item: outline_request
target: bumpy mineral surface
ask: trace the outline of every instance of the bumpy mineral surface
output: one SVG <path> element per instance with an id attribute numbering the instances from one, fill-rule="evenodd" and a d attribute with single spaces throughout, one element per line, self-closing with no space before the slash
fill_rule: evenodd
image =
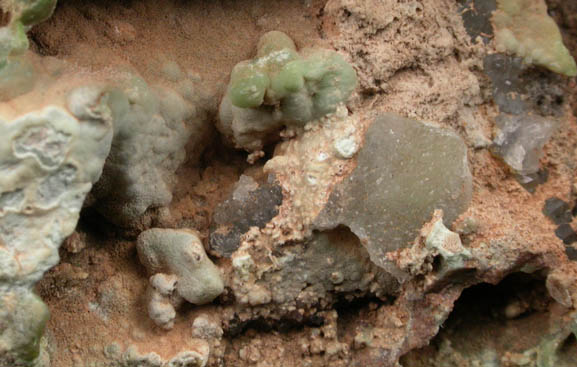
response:
<path id="1" fill-rule="evenodd" d="M 0 367 L 323 367 L 439 367 L 444 366 L 569 367 L 577 366 L 577 178 L 577 92 L 574 57 L 577 52 L 577 4 L 569 0 L 326 0 L 234 2 L 0 0 Z"/>

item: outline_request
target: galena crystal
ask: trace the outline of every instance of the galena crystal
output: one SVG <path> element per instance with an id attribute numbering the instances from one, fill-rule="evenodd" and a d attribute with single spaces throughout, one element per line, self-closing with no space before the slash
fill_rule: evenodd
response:
<path id="1" fill-rule="evenodd" d="M 240 246 L 240 237 L 253 226 L 262 228 L 274 217 L 278 214 L 278 207 L 282 202 L 282 189 L 275 181 L 274 177 L 270 176 L 266 183 L 259 183 L 249 176 L 242 175 L 237 183 L 233 192 L 227 199 L 216 207 L 213 217 L 213 222 L 211 226 L 210 243 L 209 247 L 212 254 L 228 258 Z"/>

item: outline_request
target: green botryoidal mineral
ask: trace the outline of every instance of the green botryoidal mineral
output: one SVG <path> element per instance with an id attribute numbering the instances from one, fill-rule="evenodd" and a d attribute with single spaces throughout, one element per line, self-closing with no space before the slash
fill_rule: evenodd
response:
<path id="1" fill-rule="evenodd" d="M 354 69 L 337 52 L 321 49 L 304 49 L 299 54 L 293 41 L 284 32 L 272 31 L 263 35 L 259 42 L 256 59 L 240 62 L 232 71 L 228 92 L 228 96 L 233 106 L 241 108 L 256 108 L 267 106 L 279 106 L 283 119 L 288 122 L 305 123 L 335 111 L 337 105 L 347 100 L 356 86 L 357 78 Z"/>
<path id="2" fill-rule="evenodd" d="M 19 3 L 23 4 L 22 11 L 19 18 L 23 25 L 27 26 L 31 26 L 42 22 L 48 19 L 52 14 L 56 6 L 57 0 L 20 0 Z"/>
<path id="3" fill-rule="evenodd" d="M 31 291 L 19 290 L 9 294 L 0 294 L 0 319 L 2 322 L 0 325 L 0 365 L 4 366 L 13 365 L 12 363 L 8 364 L 3 364 L 7 361 L 15 361 L 17 366 L 35 366 L 35 360 L 40 356 L 40 341 L 44 332 L 45 327 L 49 317 L 49 312 L 48 308 L 40 298 Z"/>
<path id="4" fill-rule="evenodd" d="M 263 35 L 258 43 L 256 58 L 242 61 L 233 68 L 227 90 L 220 104 L 217 127 L 227 140 L 237 148 L 260 154 L 265 146 L 278 140 L 280 131 L 285 127 L 300 127 L 336 111 L 337 107 L 346 102 L 356 87 L 357 77 L 354 68 L 336 51 L 316 48 L 307 48 L 297 51 L 295 44 L 290 37 L 280 31 L 272 31 Z"/>
<path id="5" fill-rule="evenodd" d="M 492 20 L 495 31 L 495 39 L 497 50 L 501 52 L 508 52 L 523 58 L 525 62 L 545 67 L 557 73 L 569 76 L 577 76 L 577 64 L 563 43 L 560 31 L 554 20 L 547 13 L 547 7 L 544 0 L 497 0 L 498 8 L 493 14 Z"/>

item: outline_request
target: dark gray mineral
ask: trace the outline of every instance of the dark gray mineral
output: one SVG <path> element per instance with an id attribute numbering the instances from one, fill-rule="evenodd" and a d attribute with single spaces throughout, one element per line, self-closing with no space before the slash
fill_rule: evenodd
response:
<path id="1" fill-rule="evenodd" d="M 358 155 L 357 166 L 350 176 L 344 179 L 332 192 L 328 203 L 314 222 L 318 229 L 330 229 L 342 225 L 349 227 L 360 239 L 367 249 L 373 262 L 385 268 L 385 256 L 388 252 L 409 246 L 424 223 L 430 220 L 435 209 L 443 209 L 445 222 L 448 226 L 468 207 L 472 193 L 472 180 L 467 161 L 467 149 L 462 139 L 451 131 L 391 114 L 378 116 L 368 129 L 363 146 Z"/>
<path id="2" fill-rule="evenodd" d="M 240 237 L 254 226 L 262 228 L 274 217 L 278 214 L 278 207 L 282 202 L 282 190 L 271 175 L 266 182 L 258 184 L 251 176 L 242 175 L 236 184 L 233 192 L 226 200 L 218 205 L 214 213 L 210 230 L 209 251 L 215 255 L 223 257 L 230 257 L 240 244 Z"/>

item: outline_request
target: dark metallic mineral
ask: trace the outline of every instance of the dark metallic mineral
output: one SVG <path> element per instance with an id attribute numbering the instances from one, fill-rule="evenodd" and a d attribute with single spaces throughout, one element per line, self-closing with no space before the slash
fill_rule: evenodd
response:
<path id="1" fill-rule="evenodd" d="M 243 175 L 238 181 L 232 194 L 223 202 L 217 206 L 212 219 L 209 249 L 215 256 L 228 257 L 240 246 L 240 237 L 254 226 L 262 228 L 274 217 L 278 214 L 278 207 L 282 202 L 282 190 L 271 175 L 266 183 L 259 184 L 253 178 Z"/>
<path id="2" fill-rule="evenodd" d="M 554 231 L 558 238 L 559 238 L 565 243 L 563 244 L 569 245 L 575 242 L 577 242 L 577 234 L 570 225 L 565 223 L 566 224 L 562 224 Z"/>
<path id="3" fill-rule="evenodd" d="M 543 214 L 552 220 L 556 224 L 571 223 L 572 217 L 569 206 L 566 202 L 556 197 L 553 197 L 546 200 L 543 210 Z"/>

